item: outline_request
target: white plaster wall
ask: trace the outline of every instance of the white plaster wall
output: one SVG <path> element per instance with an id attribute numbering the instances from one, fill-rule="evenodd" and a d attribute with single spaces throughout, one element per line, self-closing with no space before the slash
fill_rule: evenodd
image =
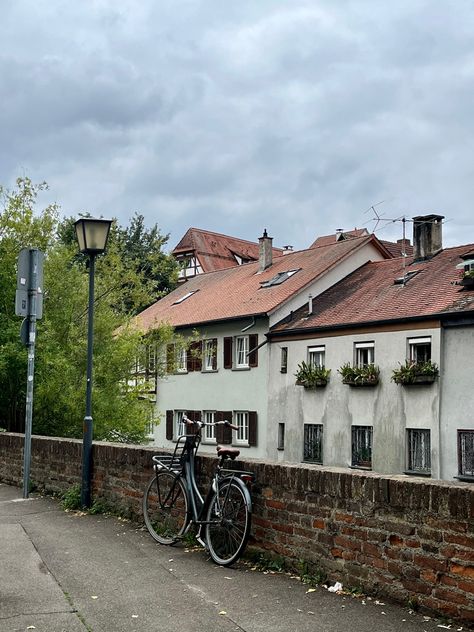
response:
<path id="1" fill-rule="evenodd" d="M 316 297 L 369 261 L 378 261 L 383 259 L 379 251 L 371 244 L 367 244 L 359 250 L 351 255 L 336 266 L 321 278 L 317 280 L 297 295 L 292 298 L 270 315 L 270 327 L 280 321 L 292 311 L 295 311 L 307 303 L 309 294 Z"/>
<path id="2" fill-rule="evenodd" d="M 442 373 L 441 416 L 441 445 L 443 446 L 441 462 L 441 469 L 442 479 L 451 480 L 458 474 L 457 430 L 474 429 L 474 405 L 473 401 L 474 387 L 474 327 L 456 327 L 444 329 L 443 335 L 442 358 L 443 356 Z"/>
<path id="3" fill-rule="evenodd" d="M 373 470 L 380 473 L 401 473 L 406 469 L 405 448 L 406 428 L 425 428 L 431 431 L 432 478 L 439 478 L 439 380 L 432 385 L 404 387 L 391 382 L 391 371 L 406 360 L 408 337 L 432 336 L 432 360 L 440 364 L 440 329 L 418 329 L 403 331 L 313 338 L 309 340 L 273 342 L 270 346 L 269 381 L 269 444 L 268 457 L 280 461 L 301 462 L 303 458 L 303 423 L 323 424 L 323 465 L 347 467 L 351 465 L 351 425 L 373 425 Z M 345 362 L 353 362 L 354 342 L 375 341 L 375 362 L 380 368 L 380 381 L 378 386 L 353 388 L 343 384 L 337 370 Z M 326 367 L 331 369 L 330 381 L 326 387 L 312 390 L 295 385 L 295 373 L 300 362 L 307 359 L 307 347 L 316 344 L 326 346 Z M 285 451 L 277 451 L 277 434 L 278 422 L 285 422 Z M 280 373 L 281 346 L 288 346 L 288 373 Z"/>
<path id="4" fill-rule="evenodd" d="M 267 360 L 268 344 L 258 349 L 258 366 L 247 370 L 223 369 L 223 337 L 240 335 L 243 329 L 252 322 L 252 317 L 224 324 L 201 327 L 199 333 L 202 338 L 218 338 L 218 353 L 217 372 L 193 372 L 168 376 L 158 381 L 157 392 L 157 411 L 161 419 L 154 432 L 154 444 L 163 447 L 172 445 L 166 438 L 166 427 L 165 418 L 166 410 L 213 410 L 232 411 L 237 410 L 256 411 L 258 415 L 258 426 L 257 447 L 239 447 L 244 457 L 262 457 L 266 456 L 267 434 L 267 383 L 268 365 Z M 243 334 L 258 334 L 259 345 L 265 341 L 265 334 L 268 330 L 268 319 L 258 319 L 256 324 Z M 202 444 L 200 451 L 207 452 L 215 452 L 215 446 Z"/>

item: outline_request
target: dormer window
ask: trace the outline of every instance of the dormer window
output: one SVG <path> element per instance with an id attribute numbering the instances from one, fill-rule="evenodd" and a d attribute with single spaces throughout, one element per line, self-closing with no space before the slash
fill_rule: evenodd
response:
<path id="1" fill-rule="evenodd" d="M 202 273 L 202 268 L 198 259 L 194 253 L 190 252 L 176 256 L 177 261 L 180 266 L 179 279 L 184 279 L 196 276 L 198 274 Z"/>
<path id="2" fill-rule="evenodd" d="M 289 278 L 299 271 L 301 268 L 290 270 L 289 271 L 281 272 L 277 273 L 274 277 L 269 280 L 261 282 L 261 287 L 264 288 L 271 287 L 282 284 L 284 282 Z"/>

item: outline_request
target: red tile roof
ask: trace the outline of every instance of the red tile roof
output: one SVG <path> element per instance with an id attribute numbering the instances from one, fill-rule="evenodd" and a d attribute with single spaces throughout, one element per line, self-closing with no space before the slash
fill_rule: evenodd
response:
<path id="1" fill-rule="evenodd" d="M 360 229 L 355 228 L 354 230 L 342 232 L 343 238 L 335 233 L 330 235 L 320 236 L 311 244 L 310 248 L 313 248 L 325 245 L 329 245 L 339 240 L 350 239 L 355 237 L 359 237 L 366 236 L 369 234 L 366 228 Z"/>
<path id="2" fill-rule="evenodd" d="M 399 258 L 366 264 L 313 300 L 313 315 L 307 318 L 307 307 L 295 313 L 291 322 L 281 323 L 273 328 L 273 331 L 287 331 L 295 329 L 329 328 L 337 326 L 354 325 L 379 321 L 433 316 L 438 314 L 474 310 L 474 291 L 465 291 L 462 286 L 455 284 L 460 274 L 456 267 L 462 261 L 461 257 L 473 249 L 473 244 L 447 249 L 439 253 L 430 260 L 419 262 L 407 262 L 405 273 L 418 272 L 404 284 L 394 284 L 394 280 L 403 276 L 403 259 Z"/>
<path id="3" fill-rule="evenodd" d="M 140 327 L 146 330 L 161 322 L 167 322 L 176 327 L 248 316 L 268 314 L 319 277 L 323 275 L 360 248 L 369 243 L 373 244 L 386 256 L 386 252 L 375 237 L 369 236 L 332 243 L 330 246 L 325 246 L 296 252 L 274 259 L 273 265 L 258 275 L 259 263 L 251 263 L 210 273 L 201 274 L 189 280 L 137 316 L 137 321 Z M 261 288 L 261 282 L 270 280 L 278 273 L 295 269 L 300 270 L 280 285 L 266 288 Z M 178 299 L 190 292 L 196 292 L 181 303 L 175 304 Z"/>
<path id="4" fill-rule="evenodd" d="M 398 240 L 397 242 L 392 242 L 384 240 L 379 240 L 387 249 L 393 257 L 399 257 L 402 255 L 403 249 L 408 257 L 412 257 L 414 249 L 409 240 L 406 239 L 405 248 L 403 248 L 402 240 Z"/>
<path id="5" fill-rule="evenodd" d="M 193 251 L 197 255 L 202 268 L 204 272 L 208 272 L 239 266 L 234 254 L 245 260 L 258 260 L 259 256 L 259 243 L 253 242 L 209 231 L 196 228 L 190 228 L 173 250 L 172 254 L 177 255 Z M 282 250 L 278 248 L 273 248 L 273 256 L 277 257 L 282 255 Z"/>

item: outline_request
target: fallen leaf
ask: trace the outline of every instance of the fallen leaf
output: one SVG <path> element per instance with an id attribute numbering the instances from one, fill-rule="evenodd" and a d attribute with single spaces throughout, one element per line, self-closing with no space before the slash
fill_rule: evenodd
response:
<path id="1" fill-rule="evenodd" d="M 96 595 L 92 596 L 91 595 L 91 599 L 96 600 L 98 599 L 98 596 L 94 596 Z"/>
<path id="2" fill-rule="evenodd" d="M 306 594 L 311 593 L 316 591 L 316 589 L 314 588 L 309 588 L 306 592 Z"/>
<path id="3" fill-rule="evenodd" d="M 227 615 L 227 612 L 223 610 L 219 612 L 219 615 Z"/>
<path id="4" fill-rule="evenodd" d="M 28 630 L 36 629 L 36 627 L 32 625 L 30 626 L 28 626 L 27 629 Z"/>
<path id="5" fill-rule="evenodd" d="M 132 618 L 138 618 L 138 615 L 134 614 L 133 613 Z"/>

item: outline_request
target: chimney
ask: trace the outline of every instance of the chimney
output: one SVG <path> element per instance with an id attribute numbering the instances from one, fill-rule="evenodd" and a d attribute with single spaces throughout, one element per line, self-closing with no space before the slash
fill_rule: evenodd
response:
<path id="1" fill-rule="evenodd" d="M 273 238 L 269 237 L 265 228 L 263 234 L 259 239 L 259 271 L 262 272 L 268 268 L 272 265 L 272 244 Z"/>
<path id="2" fill-rule="evenodd" d="M 445 217 L 440 215 L 431 214 L 429 215 L 413 217 L 413 234 L 414 260 L 420 260 L 429 259 L 442 249 L 442 221 Z"/>
<path id="3" fill-rule="evenodd" d="M 284 246 L 283 247 L 283 255 L 286 255 L 291 253 L 292 251 L 293 253 L 293 246 L 291 245 L 286 245 Z"/>

